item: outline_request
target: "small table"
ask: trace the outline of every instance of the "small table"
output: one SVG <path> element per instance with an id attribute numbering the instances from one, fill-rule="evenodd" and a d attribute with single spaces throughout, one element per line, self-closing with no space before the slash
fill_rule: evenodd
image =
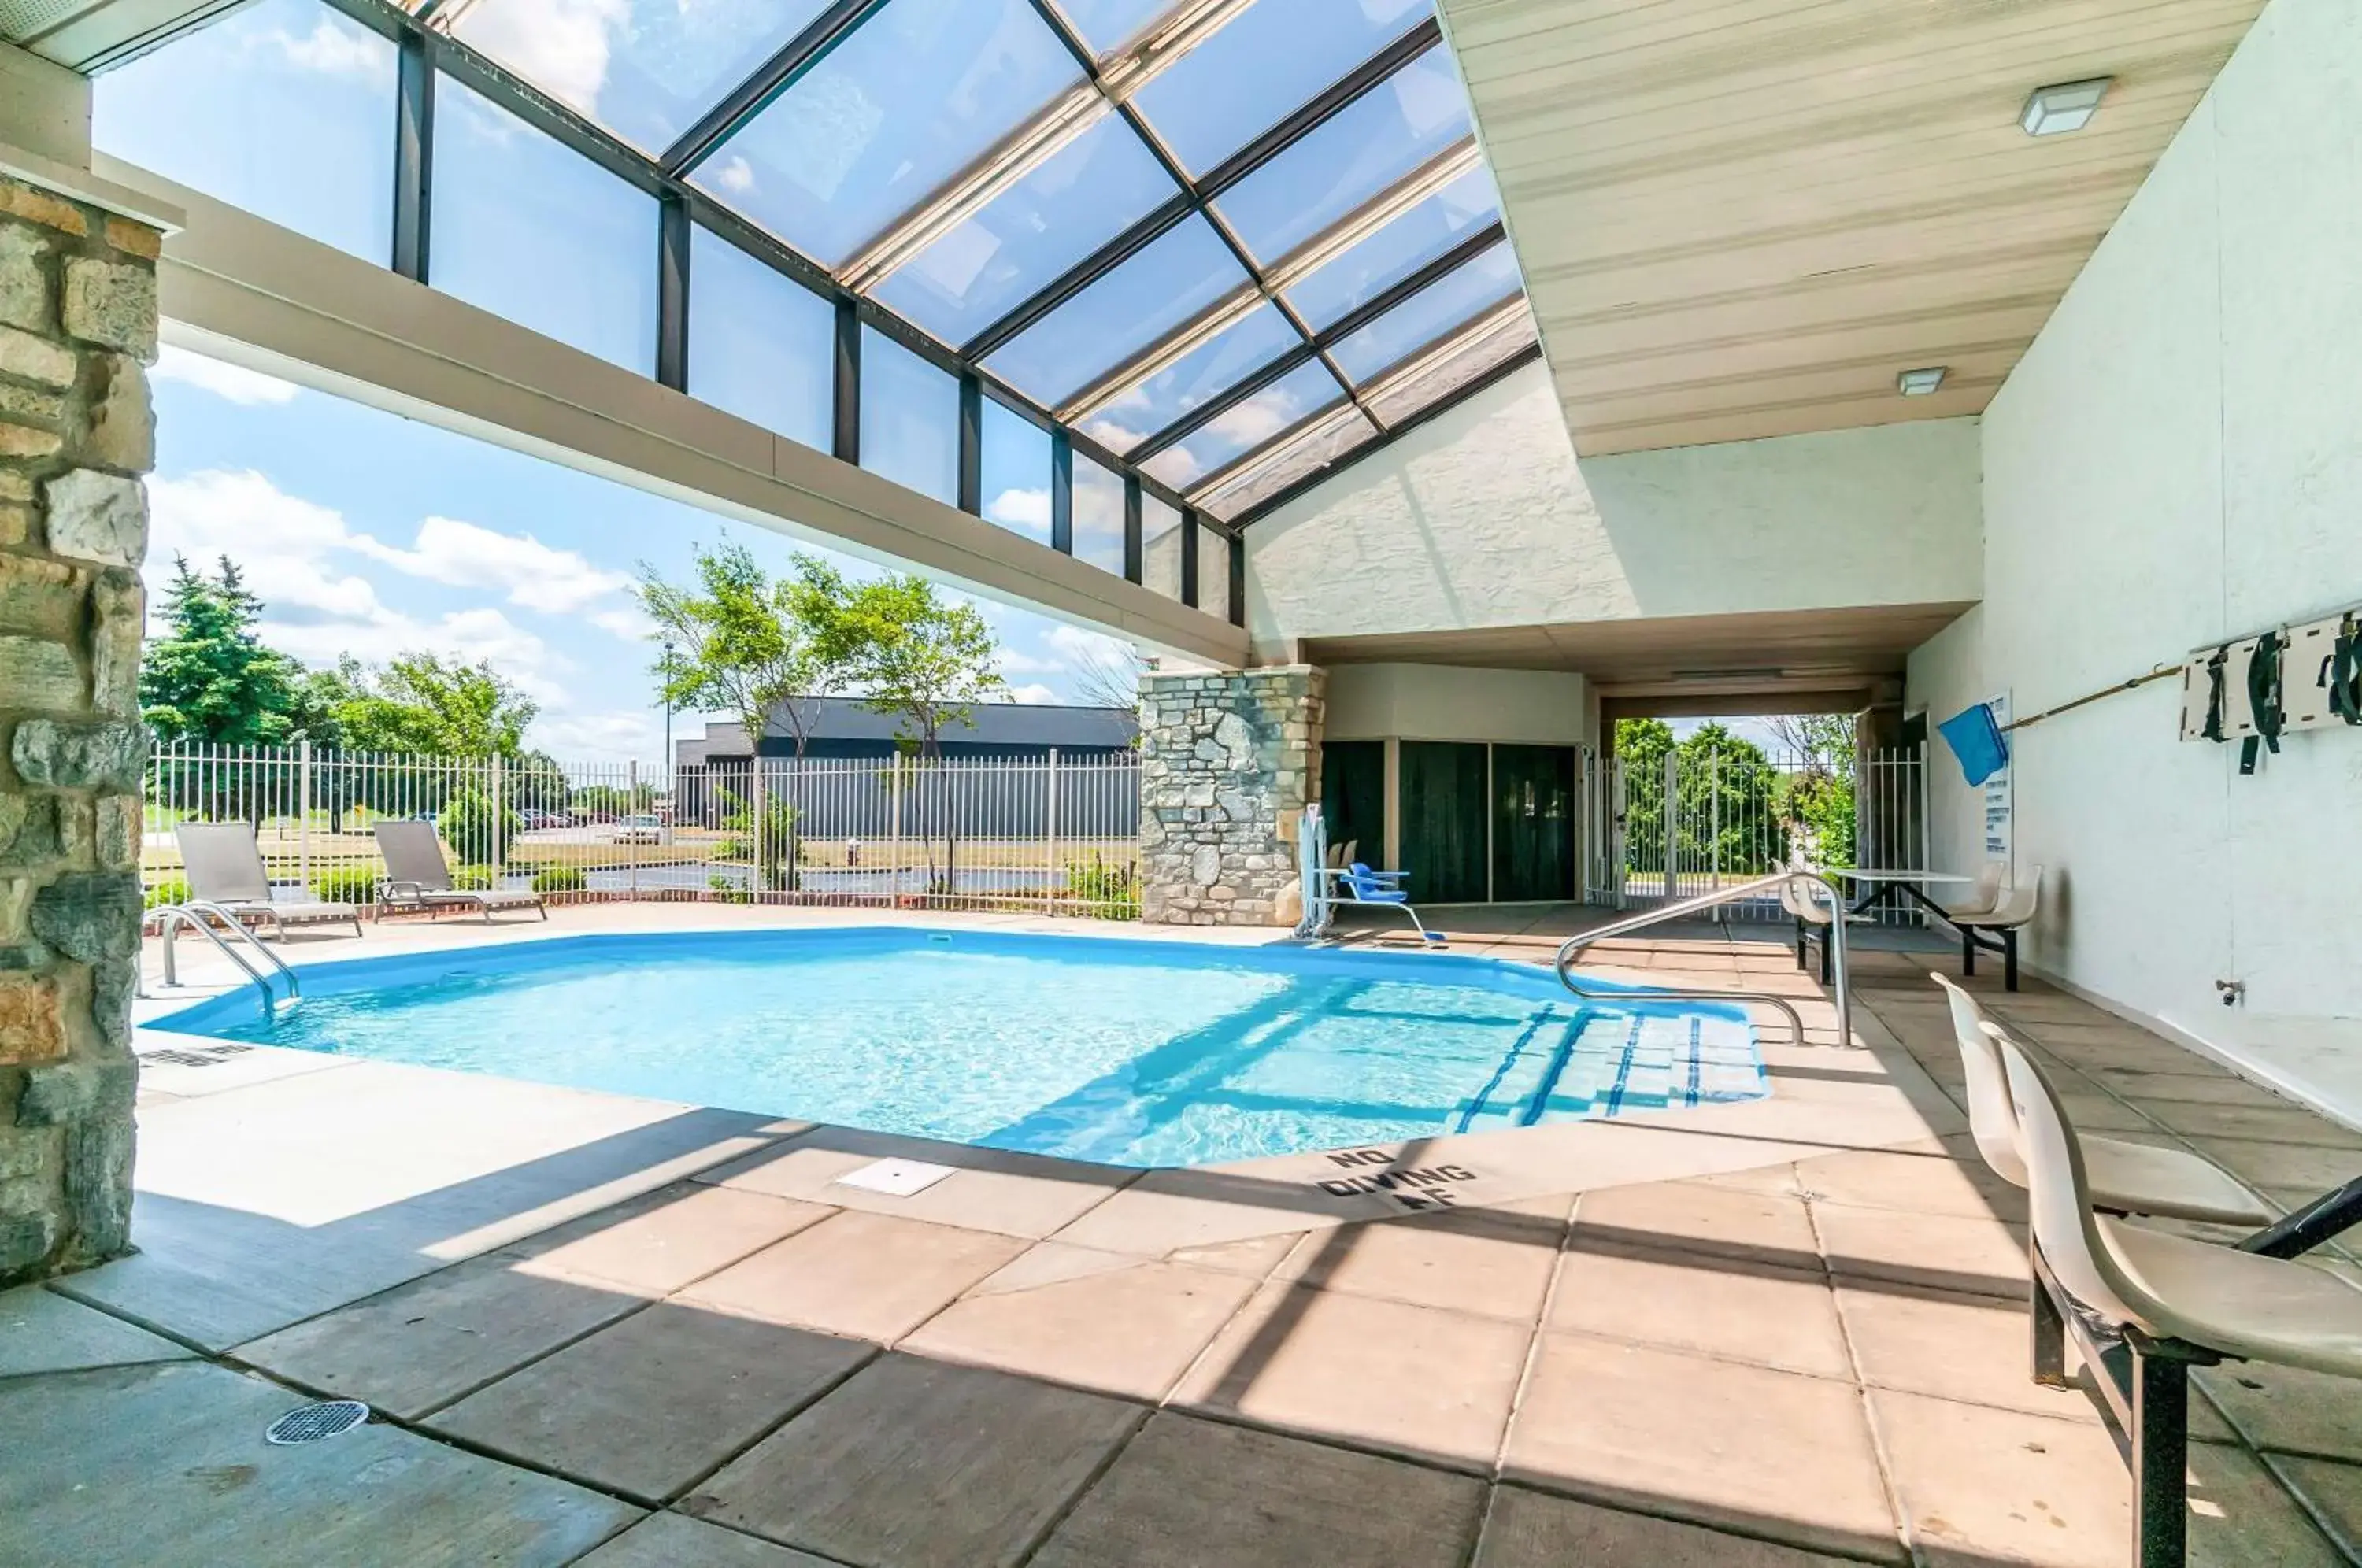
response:
<path id="1" fill-rule="evenodd" d="M 1901 896 L 1918 900 L 1940 914 L 1942 911 L 1922 890 L 1924 885 L 1973 883 L 1975 877 L 1925 869 L 1851 869 L 1822 868 L 1822 876 L 1840 878 L 1870 889 L 1850 908 L 1848 913 L 1858 915 Z"/>

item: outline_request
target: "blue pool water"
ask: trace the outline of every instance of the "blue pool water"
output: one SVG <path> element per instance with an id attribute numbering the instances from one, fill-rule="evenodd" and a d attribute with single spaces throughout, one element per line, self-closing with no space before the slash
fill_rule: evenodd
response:
<path id="1" fill-rule="evenodd" d="M 1737 1010 L 1648 1001 L 1582 1003 L 1534 966 L 1448 955 L 873 929 L 594 936 L 306 966 L 304 1000 L 266 1022 L 250 989 L 212 999 L 159 1022 L 165 1030 L 470 1071 L 1123 1165 L 1198 1165 L 1764 1096 L 1766 1088 L 1751 1031 Z"/>

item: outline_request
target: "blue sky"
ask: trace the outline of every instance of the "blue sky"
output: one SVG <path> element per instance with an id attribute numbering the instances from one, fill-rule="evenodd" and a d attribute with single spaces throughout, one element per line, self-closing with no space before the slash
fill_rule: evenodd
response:
<path id="1" fill-rule="evenodd" d="M 150 486 L 153 524 L 148 574 L 155 603 L 179 554 L 207 562 L 226 552 L 268 606 L 262 634 L 274 645 L 316 665 L 347 652 L 370 661 L 417 647 L 489 659 L 543 704 L 531 739 L 564 758 L 657 758 L 663 720 L 648 667 L 656 655 L 628 590 L 641 560 L 684 578 L 699 545 L 735 539 L 779 570 L 798 547 L 783 536 L 502 448 L 168 347 L 153 372 L 160 457 Z M 1076 661 L 1109 646 L 1106 640 L 1031 613 L 983 602 L 1005 646 L 1003 672 L 1020 701 L 1070 700 Z"/>

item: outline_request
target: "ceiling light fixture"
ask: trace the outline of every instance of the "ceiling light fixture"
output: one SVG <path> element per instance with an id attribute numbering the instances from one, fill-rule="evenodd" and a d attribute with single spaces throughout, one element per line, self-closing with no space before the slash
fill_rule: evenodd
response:
<path id="1" fill-rule="evenodd" d="M 2028 135 L 2039 137 L 2072 132 L 2082 128 L 2092 118 L 2113 79 L 2103 77 L 2039 87 L 2031 94 L 2022 112 L 2020 125 Z"/>
<path id="2" fill-rule="evenodd" d="M 1946 367 L 1937 366 L 1904 370 L 1897 378 L 1898 392 L 1904 396 L 1923 396 L 1931 394 L 1937 391 L 1946 378 L 1948 371 Z"/>

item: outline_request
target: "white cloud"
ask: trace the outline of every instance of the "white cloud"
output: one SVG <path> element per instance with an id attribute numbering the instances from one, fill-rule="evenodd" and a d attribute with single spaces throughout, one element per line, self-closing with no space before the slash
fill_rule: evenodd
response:
<path id="1" fill-rule="evenodd" d="M 548 714 L 538 717 L 529 730 L 529 743 L 557 756 L 561 760 L 637 760 L 646 763 L 660 760 L 663 734 L 660 715 L 627 710 L 583 713 Z M 681 726 L 681 715 L 676 714 L 676 735 L 690 733 Z"/>
<path id="2" fill-rule="evenodd" d="M 631 583 L 627 575 L 597 568 L 578 552 L 544 545 L 530 535 L 513 535 L 440 516 L 429 516 L 420 525 L 412 548 L 405 550 L 385 545 L 367 536 L 356 536 L 353 548 L 407 573 L 448 586 L 495 591 L 520 607 L 552 613 L 573 613 Z"/>
<path id="3" fill-rule="evenodd" d="M 395 73 L 395 51 L 381 38 L 338 16 L 322 16 L 309 34 L 299 37 L 281 28 L 265 36 L 265 43 L 279 50 L 289 62 L 304 71 L 390 84 Z"/>
<path id="4" fill-rule="evenodd" d="M 750 162 L 742 155 L 734 155 L 723 161 L 713 176 L 715 183 L 731 193 L 742 195 L 752 191 L 757 182 Z"/>
<path id="5" fill-rule="evenodd" d="M 1051 506 L 1049 491 L 1045 489 L 1010 488 L 999 492 L 984 509 L 984 516 L 991 522 L 1044 531 L 1051 526 Z"/>
<path id="6" fill-rule="evenodd" d="M 1063 661 L 1039 657 L 1013 647 L 1003 646 L 999 652 L 998 666 L 1003 676 L 1056 674 L 1067 668 Z"/>
<path id="7" fill-rule="evenodd" d="M 368 622 L 386 613 L 370 581 L 335 569 L 333 553 L 350 547 L 354 538 L 338 512 L 282 492 L 260 472 L 209 470 L 185 478 L 149 480 L 151 526 L 149 572 L 152 590 L 168 581 L 174 556 L 186 556 L 193 565 L 210 570 L 216 558 L 226 554 L 243 569 L 248 587 L 273 609 L 304 613 L 300 618 Z"/>
<path id="8" fill-rule="evenodd" d="M 1061 623 L 1053 625 L 1045 635 L 1044 641 L 1063 657 L 1058 668 L 1087 661 L 1125 658 L 1131 654 L 1131 646 L 1124 641 Z"/>
<path id="9" fill-rule="evenodd" d="M 607 78 L 613 39 L 629 28 L 630 0 L 500 0 L 470 13 L 467 42 L 516 72 L 535 86 L 594 118 L 598 98 Z"/>
<path id="10" fill-rule="evenodd" d="M 149 373 L 154 380 L 176 381 L 193 386 L 241 406 L 284 404 L 293 400 L 303 389 L 292 383 L 242 367 L 165 345 L 160 347 L 157 362 Z"/>
<path id="11" fill-rule="evenodd" d="M 1003 694 L 1003 700 L 1011 703 L 1029 704 L 1055 704 L 1061 700 L 1049 686 L 1038 682 L 1009 687 Z"/>
<path id="12" fill-rule="evenodd" d="M 589 617 L 591 623 L 616 636 L 628 641 L 638 642 L 650 640 L 657 629 L 655 623 L 635 605 L 623 608 L 595 611 Z"/>

